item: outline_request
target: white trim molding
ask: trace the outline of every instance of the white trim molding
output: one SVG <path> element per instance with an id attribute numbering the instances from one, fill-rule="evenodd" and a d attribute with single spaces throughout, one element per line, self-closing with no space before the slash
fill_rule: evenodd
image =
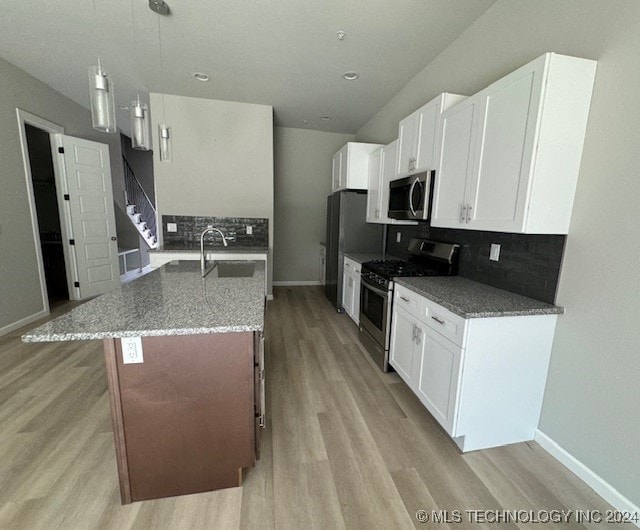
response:
<path id="1" fill-rule="evenodd" d="M 625 512 L 630 512 L 640 514 L 640 507 L 636 505 L 605 480 L 563 448 L 556 442 L 547 435 L 538 429 L 535 434 L 535 441 L 546 451 L 588 485 L 599 495 L 616 509 Z M 640 528 L 640 522 L 634 524 Z"/>
<path id="2" fill-rule="evenodd" d="M 311 281 L 295 280 L 297 281 L 274 281 L 272 286 L 317 286 L 321 285 L 321 282 L 317 280 Z"/>
<path id="3" fill-rule="evenodd" d="M 49 310 L 42 310 L 34 314 L 23 318 L 15 322 L 0 328 L 0 336 L 2 336 L 12 332 L 22 327 L 32 323 L 45 317 L 49 315 Z"/>
<path id="4" fill-rule="evenodd" d="M 50 311 L 41 245 L 31 170 L 31 164 L 29 158 L 27 141 L 26 124 L 34 126 L 51 134 L 64 133 L 64 127 L 39 117 L 16 107 L 16 116 L 18 124 L 19 136 L 22 158 L 27 190 L 27 197 L 29 206 L 36 257 L 44 316 L 48 315 Z M 21 320 L 16 323 L 6 326 L 0 330 L 0 336 L 3 330 L 21 322 Z M 30 322 L 26 322 L 17 326 L 24 325 Z"/>

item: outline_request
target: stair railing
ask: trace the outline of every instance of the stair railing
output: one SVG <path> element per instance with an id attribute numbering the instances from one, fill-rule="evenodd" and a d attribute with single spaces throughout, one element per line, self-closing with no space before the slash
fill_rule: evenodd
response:
<path id="1" fill-rule="evenodd" d="M 141 214 L 141 221 L 146 223 L 152 234 L 157 237 L 157 216 L 156 209 L 153 203 L 150 199 L 135 175 L 133 170 L 125 158 L 123 157 L 124 176 L 125 188 L 125 194 L 127 205 L 135 205 L 136 212 Z"/>

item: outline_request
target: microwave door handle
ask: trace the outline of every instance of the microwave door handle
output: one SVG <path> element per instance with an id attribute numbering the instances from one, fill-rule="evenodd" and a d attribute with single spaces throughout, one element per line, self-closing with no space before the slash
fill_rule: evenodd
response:
<path id="1" fill-rule="evenodd" d="M 415 187 L 419 180 L 417 176 L 415 180 L 413 183 L 410 188 L 409 195 L 409 203 L 410 209 L 414 217 L 418 215 L 413 205 L 413 192 Z"/>

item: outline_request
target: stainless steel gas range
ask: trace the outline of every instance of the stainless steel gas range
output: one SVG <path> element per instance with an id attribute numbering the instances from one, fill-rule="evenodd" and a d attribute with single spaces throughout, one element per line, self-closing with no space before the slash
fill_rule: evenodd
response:
<path id="1" fill-rule="evenodd" d="M 394 283 L 394 278 L 405 277 L 440 276 L 457 274 L 457 268 L 459 245 L 422 239 L 411 239 L 409 246 L 410 259 L 406 260 L 392 259 L 362 263 L 359 337 L 361 342 L 369 352 L 374 360 L 385 372 L 389 371 L 389 353 Z"/>

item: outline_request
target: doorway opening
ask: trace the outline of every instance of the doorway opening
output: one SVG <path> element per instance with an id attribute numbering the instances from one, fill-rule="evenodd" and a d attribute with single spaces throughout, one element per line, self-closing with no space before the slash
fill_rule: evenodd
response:
<path id="1" fill-rule="evenodd" d="M 51 149 L 50 133 L 31 124 L 25 123 L 26 142 L 35 202 L 35 206 L 47 295 L 50 309 L 70 299 L 69 295 L 60 217 L 57 194 L 54 164 Z"/>

